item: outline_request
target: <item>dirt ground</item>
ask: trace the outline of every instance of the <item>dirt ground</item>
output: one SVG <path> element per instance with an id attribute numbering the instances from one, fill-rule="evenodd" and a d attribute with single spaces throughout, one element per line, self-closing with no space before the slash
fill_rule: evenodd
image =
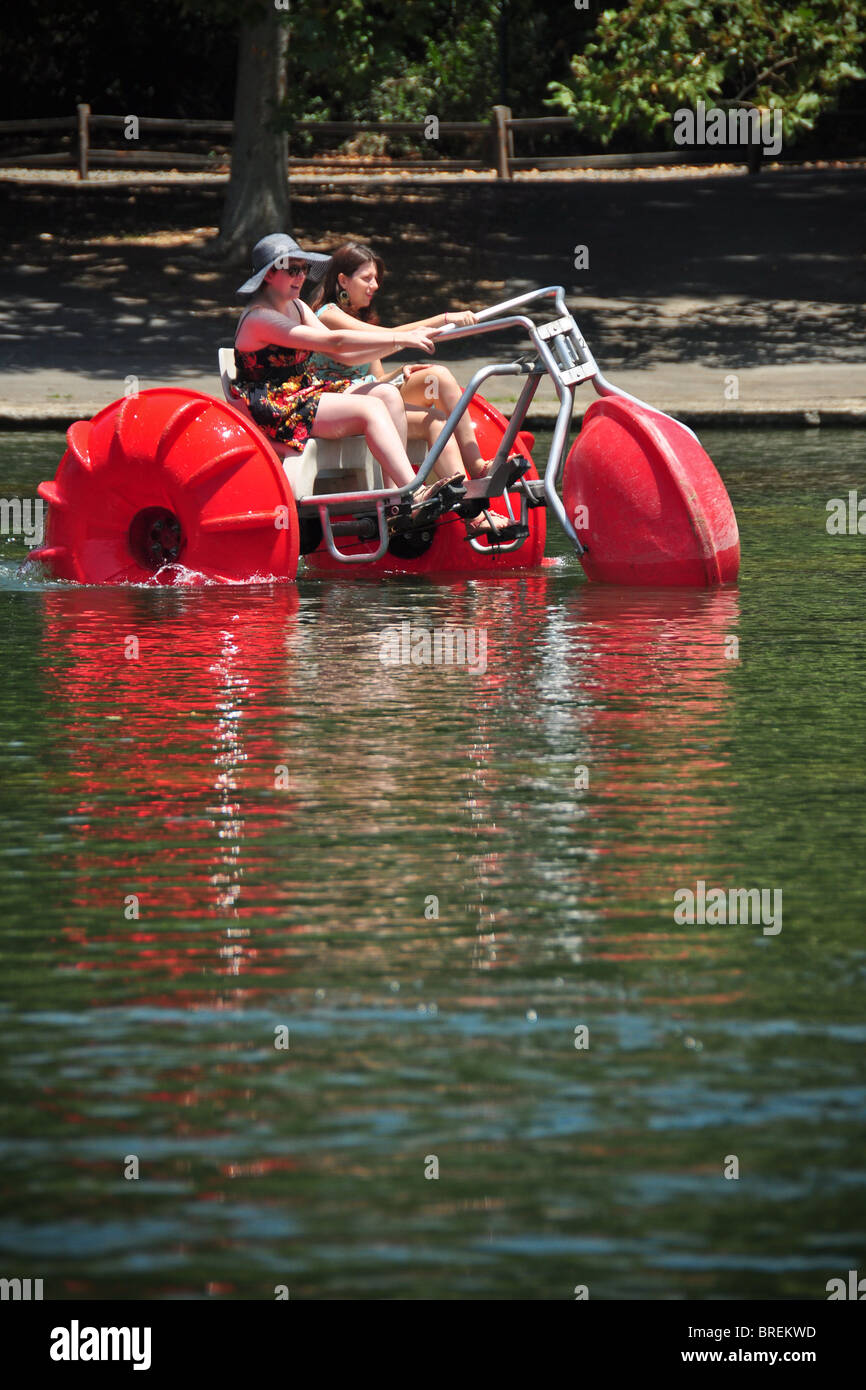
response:
<path id="1" fill-rule="evenodd" d="M 610 366 L 638 367 L 648 362 L 754 366 L 818 362 L 858 365 L 864 361 L 866 168 L 778 171 L 749 176 L 513 182 L 450 181 L 446 184 L 298 183 L 293 188 L 293 230 L 299 241 L 325 251 L 347 238 L 368 240 L 387 262 L 388 276 L 378 302 L 384 322 L 402 321 L 449 307 L 480 306 L 532 286 L 562 283 L 598 359 Z M 120 364 L 134 360 L 138 371 L 212 370 L 215 342 L 230 342 L 239 306 L 234 291 L 247 272 L 212 256 L 225 185 L 180 179 L 155 186 L 0 181 L 0 368 L 12 374 L 73 367 L 94 377 L 117 378 Z M 580 246 L 587 247 L 588 269 L 574 268 Z"/>

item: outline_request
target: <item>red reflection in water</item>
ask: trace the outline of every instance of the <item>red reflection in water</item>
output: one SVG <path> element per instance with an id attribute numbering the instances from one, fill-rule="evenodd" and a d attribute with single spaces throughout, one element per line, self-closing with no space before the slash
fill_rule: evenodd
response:
<path id="1" fill-rule="evenodd" d="M 59 724 L 56 783 L 78 821 L 81 846 L 71 863 L 71 901 L 80 925 L 69 925 L 68 936 L 80 949 L 95 942 L 86 914 L 99 909 L 103 941 L 122 943 L 128 969 L 177 977 L 204 974 L 279 976 L 314 925 L 287 923 L 276 948 L 265 919 L 279 917 L 295 883 L 255 842 L 298 813 L 297 788 L 304 789 L 303 757 L 289 770 L 287 788 L 275 791 L 275 768 L 286 763 L 299 699 L 295 682 L 300 662 L 314 660 L 323 709 L 337 712 L 345 698 L 342 642 L 365 641 L 352 699 L 385 710 L 392 678 L 369 649 L 376 632 L 339 621 L 346 585 L 321 590 L 316 630 L 298 627 L 299 592 L 295 586 L 237 590 L 76 590 L 43 592 L 45 669 Z M 503 704 L 520 702 L 521 744 L 563 753 L 562 803 L 574 805 L 575 843 L 587 846 L 586 858 L 554 863 L 551 871 L 569 896 L 599 919 L 646 914 L 656 926 L 664 909 L 645 907 L 652 898 L 671 905 L 674 887 L 693 882 L 696 846 L 714 844 L 730 810 L 725 791 L 707 796 L 710 781 L 724 785 L 730 673 L 726 639 L 737 634 L 737 591 L 621 590 L 586 584 L 556 567 L 476 582 L 462 581 L 435 589 L 435 625 L 486 631 L 486 668 L 473 677 L 469 696 L 472 732 L 461 768 L 441 794 L 454 797 L 466 836 L 461 878 L 479 906 L 477 964 L 492 969 L 513 958 L 515 943 L 495 938 L 490 896 L 532 867 L 532 844 L 519 863 L 501 822 L 503 802 L 519 810 L 502 744 Z M 422 736 L 429 702 L 448 707 L 440 672 L 412 671 L 402 696 L 418 714 L 405 724 L 406 766 L 377 766 L 361 746 L 336 749 L 335 774 L 351 785 L 361 765 L 371 801 L 411 787 L 412 766 L 429 763 L 430 745 Z M 606 959 L 624 960 L 709 949 L 670 932 L 604 938 Z M 78 949 L 78 969 L 115 968 L 111 958 Z M 217 1004 L 208 991 L 171 994 L 175 1005 Z M 589 790 L 574 789 L 571 759 L 589 772 Z M 123 917 L 128 894 L 141 898 L 140 921 Z M 370 589 L 353 586 L 350 607 L 362 605 Z M 260 918 L 255 945 L 242 921 Z M 106 912 L 117 913 L 117 928 L 104 928 Z"/>
<path id="2" fill-rule="evenodd" d="M 147 924 L 147 918 L 239 919 L 235 905 L 252 845 L 274 819 L 293 815 L 292 779 L 278 791 L 275 768 L 286 765 L 292 697 L 290 648 L 300 602 L 295 585 L 263 589 L 147 590 L 117 588 L 44 592 L 44 667 L 58 748 L 52 782 L 77 820 L 75 830 L 82 844 L 70 864 L 70 904 L 80 918 L 91 912 L 116 909 L 119 926 L 98 939 L 123 942 L 125 967 L 184 975 L 218 961 L 226 974 L 236 974 L 245 948 L 224 925 L 214 936 L 187 928 L 173 932 Z M 68 927 L 68 939 L 82 945 L 96 938 L 87 924 Z M 80 969 L 112 968 L 113 961 L 79 959 Z M 259 913 L 278 911 L 262 904 Z"/>
<path id="3" fill-rule="evenodd" d="M 718 962 L 726 947 L 725 939 L 673 925 L 674 892 L 693 881 L 705 856 L 718 857 L 731 814 L 727 714 L 735 661 L 730 658 L 740 618 L 736 589 L 635 591 L 590 587 L 566 598 L 563 631 L 563 663 L 589 695 L 593 714 L 586 728 L 585 753 L 574 760 L 587 766 L 590 788 L 576 794 L 585 799 L 586 831 L 594 855 L 574 890 L 581 893 L 581 905 L 612 925 L 617 918 L 646 918 L 646 932 L 604 930 L 587 949 L 593 960 L 672 967 L 687 972 L 692 963 L 709 970 L 707 992 L 668 998 L 642 996 L 643 1004 L 724 1006 L 740 998 L 738 969 L 728 971 L 732 988 L 718 991 Z"/>
<path id="4" fill-rule="evenodd" d="M 671 893 L 694 862 L 696 844 L 710 842 L 731 812 L 724 773 L 728 767 L 725 714 L 735 663 L 727 655 L 740 618 L 737 590 L 696 591 L 608 589 L 592 585 L 565 600 L 562 645 L 564 663 L 592 700 L 592 718 L 587 730 L 587 772 L 594 795 L 588 799 L 587 815 L 597 821 L 609 813 L 631 817 L 635 827 L 658 827 L 658 842 L 643 832 L 630 842 L 619 834 L 616 843 L 616 902 L 645 901 L 649 892 Z M 595 867 L 605 900 L 603 860 L 614 851 L 601 836 L 596 843 L 600 860 Z"/>
<path id="5" fill-rule="evenodd" d="M 509 682 L 515 684 L 514 664 L 524 667 L 523 681 L 535 685 L 536 704 L 526 723 L 535 721 L 540 748 L 569 754 L 558 796 L 564 808 L 573 803 L 575 843 L 587 847 L 587 856 L 577 870 L 558 863 L 551 870 L 577 905 L 599 920 L 645 916 L 652 931 L 610 934 L 594 944 L 592 958 L 613 961 L 680 961 L 719 956 L 719 938 L 699 940 L 672 926 L 674 889 L 693 883 L 704 852 L 719 856 L 724 828 L 731 814 L 727 716 L 736 661 L 730 658 L 740 618 L 737 590 L 636 590 L 572 583 L 564 574 L 549 570 L 505 580 L 480 596 L 475 609 L 475 622 L 497 622 L 497 589 L 512 583 L 507 609 L 518 615 L 522 641 L 511 644 Z M 500 677 L 492 671 L 478 682 L 477 739 L 472 757 L 476 784 L 465 808 L 482 847 L 474 863 L 482 904 L 476 960 L 480 968 L 496 968 L 512 959 L 517 948 L 484 905 L 489 887 L 498 886 L 501 898 L 525 867 L 516 861 L 513 842 L 508 856 L 490 847 L 502 833 L 496 815 L 505 797 L 520 809 L 502 771 L 501 752 L 489 731 L 495 721 L 489 697 Z M 585 768 L 588 785 L 581 788 L 574 779 L 578 768 Z"/>

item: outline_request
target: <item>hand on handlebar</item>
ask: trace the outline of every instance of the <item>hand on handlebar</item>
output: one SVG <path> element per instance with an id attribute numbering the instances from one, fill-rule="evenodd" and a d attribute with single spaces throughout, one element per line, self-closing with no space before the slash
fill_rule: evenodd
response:
<path id="1" fill-rule="evenodd" d="M 471 311 L 454 311 L 445 314 L 445 326 L 464 327 L 471 326 L 477 322 L 477 316 Z"/>
<path id="2" fill-rule="evenodd" d="M 437 332 L 428 328 L 407 330 L 401 339 L 401 348 L 410 347 L 417 348 L 428 354 L 432 354 L 435 349 L 434 339 Z"/>

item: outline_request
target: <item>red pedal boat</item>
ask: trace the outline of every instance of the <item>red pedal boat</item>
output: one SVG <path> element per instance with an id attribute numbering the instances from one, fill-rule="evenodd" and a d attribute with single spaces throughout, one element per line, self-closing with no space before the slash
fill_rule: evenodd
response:
<path id="1" fill-rule="evenodd" d="M 39 495 L 49 504 L 44 544 L 28 558 L 41 562 L 53 577 L 85 584 L 248 582 L 295 579 L 302 557 L 307 571 L 315 575 L 478 574 L 534 567 L 543 561 L 547 512 L 552 512 L 573 545 L 590 581 L 626 585 L 714 587 L 735 581 L 740 564 L 737 522 L 723 481 L 691 429 L 613 386 L 603 376 L 566 305 L 563 287 L 547 287 L 488 308 L 470 327 L 448 329 L 442 338 L 521 330 L 533 349 L 520 359 L 489 364 L 475 372 L 432 450 L 418 458 L 414 481 L 402 489 L 386 485 L 363 440 L 311 440 L 300 456 L 272 445 L 230 393 L 233 352 L 219 352 L 224 400 L 177 388 L 160 388 L 118 401 L 67 431 L 68 446 L 53 481 L 40 484 Z M 410 495 L 427 480 L 447 439 L 468 409 L 484 456 L 495 461 L 487 476 L 413 514 Z M 560 404 L 543 476 L 535 470 L 531 436 L 521 427 L 544 375 L 554 382 Z M 509 421 L 477 392 L 489 376 L 524 376 L 523 389 Z M 484 534 L 467 539 L 461 516 L 484 511 L 508 517 L 509 539 L 491 544 Z M 576 388 L 589 381 L 598 393 L 571 448 L 568 444 Z M 551 306 L 555 315 L 538 324 L 524 310 Z"/>

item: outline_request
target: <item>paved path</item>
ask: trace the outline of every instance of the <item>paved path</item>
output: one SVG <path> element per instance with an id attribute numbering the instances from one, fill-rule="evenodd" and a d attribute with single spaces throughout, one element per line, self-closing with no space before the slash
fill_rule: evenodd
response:
<path id="1" fill-rule="evenodd" d="M 604 373 L 616 385 L 693 426 L 744 425 L 749 424 L 800 425 L 833 424 L 866 426 L 866 364 L 818 364 L 811 366 L 798 365 L 745 368 L 733 373 L 694 364 L 667 364 L 646 370 L 614 369 Z M 87 418 L 134 388 L 141 390 L 173 384 L 221 397 L 218 373 L 179 369 L 135 375 L 105 368 L 98 378 L 89 372 L 57 368 L 5 373 L 0 378 L 0 427 L 64 428 L 75 419 Z M 543 380 L 527 419 L 530 426 L 542 426 L 556 417 L 557 401 L 551 381 Z M 504 377 L 487 381 L 482 394 L 507 412 L 517 398 L 520 380 Z M 475 369 L 493 359 L 479 358 L 450 363 L 463 384 Z M 575 415 L 579 417 L 596 395 L 588 384 L 576 393 Z"/>
<path id="2" fill-rule="evenodd" d="M 455 183 L 446 189 L 357 190 L 293 186 L 293 218 L 301 242 L 330 247 L 346 236 L 369 240 L 384 253 L 390 272 L 385 294 L 390 314 L 406 319 L 431 308 L 487 304 L 539 284 L 565 283 L 572 309 L 605 374 L 615 384 L 694 425 L 866 423 L 866 323 L 862 227 L 866 221 L 866 169 L 844 169 L 679 180 L 545 183 L 539 186 Z M 22 185 L 0 180 L 0 218 L 6 246 L 0 268 L 0 427 L 63 427 L 124 395 L 136 377 L 139 390 L 172 383 L 219 396 L 215 349 L 232 340 L 238 269 L 201 258 L 220 210 L 222 189 L 170 188 L 47 188 L 34 179 Z M 527 349 L 526 341 L 486 339 L 443 346 L 439 355 L 464 383 L 480 361 L 502 360 Z M 541 425 L 556 413 L 552 383 L 544 381 L 528 421 Z M 485 395 L 505 407 L 516 398 L 519 382 L 503 377 L 486 384 Z M 589 244 L 592 272 L 575 271 L 572 250 L 583 241 Z M 577 393 L 578 412 L 594 398 L 588 385 Z"/>

